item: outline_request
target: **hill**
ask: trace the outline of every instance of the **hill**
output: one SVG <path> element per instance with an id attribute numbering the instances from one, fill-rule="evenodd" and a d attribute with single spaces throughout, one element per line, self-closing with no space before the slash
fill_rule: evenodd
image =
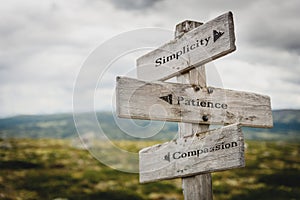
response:
<path id="1" fill-rule="evenodd" d="M 72 114 L 54 114 L 52 115 L 25 115 L 12 117 L 8 118 L 0 119 L 0 138 L 71 138 L 77 137 L 77 132 Z M 165 139 L 171 139 L 175 137 L 177 130 L 177 123 L 173 123 L 153 122 L 150 127 L 149 121 L 135 120 L 131 123 L 126 119 L 116 121 L 112 113 L 106 112 L 97 112 L 96 115 L 100 126 L 108 138 L 116 140 L 124 139 L 129 140 L 138 140 L 140 137 L 135 137 L 126 133 L 126 130 L 137 132 L 145 138 L 156 140 Z M 282 140 L 300 140 L 300 110 L 273 110 L 274 127 L 271 129 L 247 128 L 243 128 L 245 135 L 247 139 Z M 79 115 L 80 123 L 86 133 L 98 131 L 98 124 L 91 124 L 90 117 L 94 115 L 90 113 L 83 113 Z M 160 130 L 159 133 L 152 137 L 148 137 L 151 131 L 152 130 Z"/>
<path id="2" fill-rule="evenodd" d="M 243 129 L 246 134 L 246 138 L 253 139 L 265 139 L 270 140 L 268 139 L 277 140 L 299 140 L 300 138 L 300 110 L 277 110 L 273 111 L 273 121 L 274 123 L 273 128 L 269 129 L 250 128 L 246 127 L 244 128 Z"/>

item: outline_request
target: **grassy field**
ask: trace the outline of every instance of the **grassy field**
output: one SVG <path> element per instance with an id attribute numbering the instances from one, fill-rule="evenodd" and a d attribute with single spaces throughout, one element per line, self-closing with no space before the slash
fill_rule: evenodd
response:
<path id="1" fill-rule="evenodd" d="M 39 139 L 34 140 L 30 139 L 11 139 L 0 141 L 0 200 L 44 199 L 69 200 L 87 200 L 91 199 L 112 200 L 126 200 L 153 199 L 160 200 L 167 199 L 171 200 L 182 199 L 181 180 L 179 179 L 146 184 L 141 185 L 138 181 L 138 174 L 132 174 L 117 171 L 105 166 L 91 156 L 89 152 L 81 149 L 74 148 L 69 140 Z M 300 143 L 274 142 L 262 142 L 246 141 L 246 167 L 222 172 L 213 173 L 213 185 L 214 199 L 241 199 L 245 200 L 250 199 L 270 199 L 274 200 L 291 199 L 300 199 Z M 137 152 L 140 146 L 150 145 L 150 142 L 140 145 L 144 142 L 125 141 L 115 143 L 126 149 Z"/>

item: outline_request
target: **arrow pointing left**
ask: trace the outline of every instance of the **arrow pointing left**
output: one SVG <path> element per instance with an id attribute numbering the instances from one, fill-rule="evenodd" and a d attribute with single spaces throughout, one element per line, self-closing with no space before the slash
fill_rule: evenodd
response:
<path id="1" fill-rule="evenodd" d="M 170 95 L 158 97 L 161 99 L 167 102 L 172 105 L 172 94 L 168 94 Z"/>

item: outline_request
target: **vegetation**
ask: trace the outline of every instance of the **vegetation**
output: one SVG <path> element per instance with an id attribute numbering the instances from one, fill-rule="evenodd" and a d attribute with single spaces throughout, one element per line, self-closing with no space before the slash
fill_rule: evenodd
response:
<path id="1" fill-rule="evenodd" d="M 146 184 L 139 184 L 138 179 L 138 174 L 133 174 L 121 172 L 110 168 L 102 164 L 91 156 L 89 152 L 85 150 L 73 147 L 71 140 L 51 139 L 6 139 L 0 141 L 0 199 L 5 200 L 25 199 L 32 200 L 36 199 L 77 200 L 81 199 L 87 200 L 91 199 L 112 200 L 135 200 L 150 199 L 154 200 L 173 199 L 182 199 L 181 183 L 180 179 L 164 181 Z M 222 172 L 213 173 L 213 183 L 214 199 L 241 199 L 245 200 L 250 199 L 299 199 L 300 195 L 300 154 L 300 143 L 284 142 L 268 142 L 246 141 L 246 167 Z M 126 141 L 115 141 L 116 144 L 135 152 L 143 145 L 148 146 L 158 142 Z"/>
<path id="2" fill-rule="evenodd" d="M 53 115 L 18 116 L 4 119 L 0 119 L 0 138 L 51 138 L 72 138 L 77 137 L 77 133 L 72 114 L 57 114 Z M 112 113 L 106 112 L 97 112 L 96 116 L 102 129 L 108 138 L 115 140 L 139 140 L 139 138 L 130 136 L 122 131 L 119 125 L 122 124 L 122 127 L 128 130 L 134 130 L 137 126 L 144 127 L 143 131 L 137 131 L 139 135 L 143 134 L 148 140 L 168 140 L 173 139 L 175 134 L 177 131 L 177 123 L 152 122 L 152 123 L 149 129 L 156 130 L 160 130 L 159 133 L 151 137 L 147 137 L 146 131 L 149 121 L 139 120 L 134 120 L 134 123 L 130 123 L 128 119 L 117 119 L 117 122 Z M 274 124 L 274 128 L 270 129 L 244 128 L 243 129 L 246 139 L 257 140 L 279 140 L 300 141 L 300 110 L 277 110 L 273 112 Z M 99 126 L 95 123 L 91 123 L 91 117 L 94 117 L 94 113 L 85 113 L 77 115 L 80 123 L 80 129 L 87 133 L 94 132 L 98 132 Z"/>

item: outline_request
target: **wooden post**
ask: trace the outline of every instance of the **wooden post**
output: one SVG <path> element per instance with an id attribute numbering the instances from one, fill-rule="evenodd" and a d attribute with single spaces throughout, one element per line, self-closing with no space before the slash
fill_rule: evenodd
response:
<path id="1" fill-rule="evenodd" d="M 190 177 L 182 178 L 182 185 L 184 197 L 185 200 L 209 200 L 213 199 L 212 190 L 212 182 L 211 175 L 210 173 L 204 174 Z M 187 83 L 198 86 L 201 88 L 206 88 L 206 76 L 205 67 L 204 65 L 197 68 L 193 69 L 186 73 L 181 75 L 177 76 L 177 83 Z M 205 131 L 209 129 L 209 125 L 204 125 L 189 123 L 178 123 L 178 132 L 179 138 L 183 138 L 186 135 L 192 134 Z M 176 26 L 175 34 L 175 38 L 180 38 L 184 34 L 189 31 L 203 24 L 202 23 L 193 21 L 184 21 Z"/>

